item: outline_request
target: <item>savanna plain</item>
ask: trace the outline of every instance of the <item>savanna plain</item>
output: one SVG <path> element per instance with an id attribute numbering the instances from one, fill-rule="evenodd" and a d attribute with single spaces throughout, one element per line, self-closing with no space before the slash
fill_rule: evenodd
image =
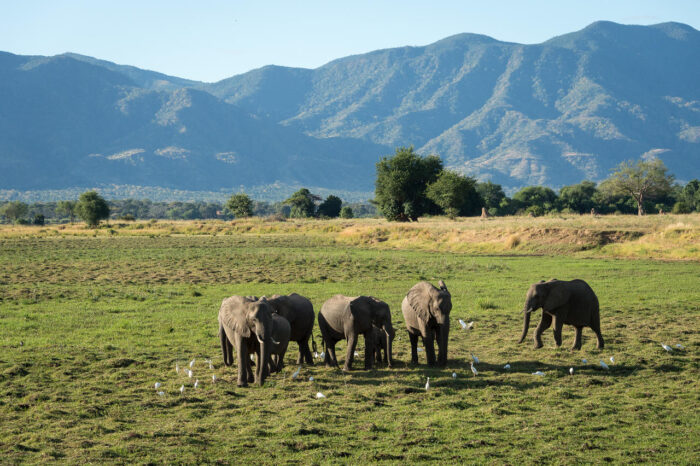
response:
<path id="1" fill-rule="evenodd" d="M 0 226 L 0 462 L 273 463 L 425 462 L 456 463 L 615 463 L 700 464 L 700 333 L 700 215 L 632 216 L 457 219 L 432 218 L 409 224 L 391 224 L 377 219 L 285 221 L 262 220 L 112 223 L 93 230 L 82 225 Z M 364 370 L 360 357 L 349 374 L 317 364 L 303 367 L 295 380 L 297 343 L 290 343 L 285 368 L 260 387 L 237 388 L 235 367 L 224 367 L 217 332 L 220 301 L 231 295 L 261 295 L 293 292 L 309 297 L 318 313 L 323 302 L 335 294 L 376 296 L 390 304 L 395 329 L 394 366 Z M 524 297 L 530 283 L 551 278 L 587 280 L 599 297 L 605 349 L 596 351 L 593 331 L 584 328 L 583 350 L 571 351 L 574 329 L 564 326 L 562 347 L 556 349 L 551 329 L 543 334 L 544 348 L 532 350 L 532 336 L 541 312 L 535 314 L 527 340 L 519 345 Z M 427 368 L 423 351 L 419 366 L 410 366 L 410 348 L 399 304 L 407 291 L 418 280 L 445 281 L 452 294 L 451 333 L 447 368 Z M 471 354 L 479 358 L 476 377 L 470 370 Z M 182 369 L 194 359 L 191 379 Z M 345 346 L 341 341 L 337 351 L 342 365 Z M 463 330 L 457 319 L 475 324 Z M 315 324 L 314 337 L 320 347 L 320 332 Z"/>

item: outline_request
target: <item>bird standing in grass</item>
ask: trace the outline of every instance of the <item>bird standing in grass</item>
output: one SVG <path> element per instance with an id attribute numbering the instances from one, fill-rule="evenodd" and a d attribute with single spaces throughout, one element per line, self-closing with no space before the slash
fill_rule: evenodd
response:
<path id="1" fill-rule="evenodd" d="M 457 373 L 455 372 L 452 373 L 452 378 L 455 379 L 457 378 Z"/>
<path id="2" fill-rule="evenodd" d="M 296 379 L 300 374 L 301 366 L 298 366 L 297 370 L 291 375 L 292 380 L 293 379 Z"/>
<path id="3" fill-rule="evenodd" d="M 671 347 L 667 345 L 662 343 L 661 345 L 663 348 L 665 350 L 670 353 L 671 351 L 672 353 L 672 349 Z"/>
<path id="4" fill-rule="evenodd" d="M 159 389 L 160 388 L 162 384 L 160 382 L 156 382 L 155 385 L 155 389 Z"/>
<path id="5" fill-rule="evenodd" d="M 428 376 L 427 381 L 425 385 L 425 389 L 426 391 L 429 390 L 430 386 L 430 379 Z"/>
<path id="6" fill-rule="evenodd" d="M 185 389 L 184 385 L 182 385 L 179 390 L 180 390 L 181 396 L 184 392 L 184 388 Z"/>
<path id="7" fill-rule="evenodd" d="M 478 375 L 478 371 L 477 370 L 474 366 L 473 362 L 470 362 L 471 370 L 473 372 L 474 376 L 476 376 Z"/>
<path id="8" fill-rule="evenodd" d="M 198 388 L 199 382 L 199 381 L 197 378 L 194 384 L 194 388 Z"/>
<path id="9" fill-rule="evenodd" d="M 474 354 L 471 354 L 471 356 L 475 364 L 478 364 L 479 362 L 478 356 L 477 358 Z"/>
<path id="10" fill-rule="evenodd" d="M 602 360 L 600 360 L 600 366 L 605 370 L 609 370 L 609 366 Z"/>
<path id="11" fill-rule="evenodd" d="M 217 378 L 215 374 L 213 374 L 212 377 L 212 383 L 215 383 Z"/>
<path id="12" fill-rule="evenodd" d="M 193 367 L 195 363 L 195 359 L 194 359 L 190 361 L 189 366 L 190 368 L 194 368 Z"/>
<path id="13" fill-rule="evenodd" d="M 572 376 L 574 373 L 574 369 L 572 366 L 569 370 L 569 372 Z"/>

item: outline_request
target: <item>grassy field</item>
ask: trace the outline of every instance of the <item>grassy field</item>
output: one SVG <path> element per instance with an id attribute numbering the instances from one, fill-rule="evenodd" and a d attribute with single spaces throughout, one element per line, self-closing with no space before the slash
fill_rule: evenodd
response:
<path id="1" fill-rule="evenodd" d="M 0 449 L 3 462 L 217 462 L 312 463 L 369 461 L 518 463 L 641 462 L 692 464 L 700 463 L 700 329 L 700 216 L 681 216 L 459 220 L 432 219 L 409 225 L 391 225 L 378 220 L 117 223 L 93 231 L 82 226 L 0 227 Z M 217 312 L 222 299 L 231 295 L 286 293 L 295 291 L 310 298 L 316 310 L 333 294 L 372 294 L 390 303 L 397 332 L 394 369 L 356 370 L 349 374 L 320 366 L 302 367 L 300 379 L 291 380 L 297 344 L 291 343 L 283 373 L 271 376 L 263 387 L 236 388 L 235 369 L 223 367 L 217 335 Z M 563 348 L 555 348 L 551 331 L 544 333 L 545 348 L 533 351 L 531 338 L 539 311 L 526 343 L 518 346 L 523 298 L 531 282 L 552 278 L 584 278 L 599 295 L 605 350 L 596 351 L 594 334 L 585 328 L 583 350 L 572 353 L 573 329 L 565 327 Z M 409 287 L 419 280 L 446 281 L 454 299 L 448 368 L 436 369 L 409 366 L 409 345 L 399 305 Z M 194 358 L 193 379 L 174 371 Z M 478 377 L 469 369 L 470 353 L 479 356 Z M 456 319 L 475 322 L 473 330 L 461 330 Z M 667 354 L 660 343 L 684 346 Z M 153 383 L 160 382 L 165 395 L 159 397 Z M 599 368 L 600 359 L 609 363 L 610 371 Z"/>

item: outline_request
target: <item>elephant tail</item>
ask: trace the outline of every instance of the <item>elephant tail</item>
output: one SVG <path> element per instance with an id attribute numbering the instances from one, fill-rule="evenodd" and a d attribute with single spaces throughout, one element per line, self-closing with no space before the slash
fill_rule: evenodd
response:
<path id="1" fill-rule="evenodd" d="M 313 352 L 317 352 L 317 345 L 313 336 L 313 332 L 311 335 L 312 349 Z M 325 346 L 324 344 L 324 348 L 325 350 Z"/>

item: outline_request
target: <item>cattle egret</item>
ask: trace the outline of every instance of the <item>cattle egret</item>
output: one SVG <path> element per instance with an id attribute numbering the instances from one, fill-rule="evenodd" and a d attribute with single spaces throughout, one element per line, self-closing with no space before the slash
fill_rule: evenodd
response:
<path id="1" fill-rule="evenodd" d="M 158 394 L 159 396 L 163 396 L 166 394 L 162 391 L 159 391 Z"/>
<path id="2" fill-rule="evenodd" d="M 298 366 L 297 370 L 293 373 L 291 377 L 292 379 L 296 379 L 300 374 L 301 366 Z"/>
<path id="3" fill-rule="evenodd" d="M 467 328 L 467 324 L 461 319 L 458 320 L 458 321 L 462 328 L 465 329 Z"/>
<path id="4" fill-rule="evenodd" d="M 478 364 L 479 363 L 479 359 L 475 355 L 471 354 L 471 356 L 475 364 Z"/>
<path id="5" fill-rule="evenodd" d="M 672 348 L 671 347 L 667 345 L 662 343 L 661 345 L 665 351 L 666 350 L 668 352 L 672 352 Z"/>
<path id="6" fill-rule="evenodd" d="M 188 369 L 187 372 L 188 377 L 191 378 L 192 378 L 193 374 L 193 371 Z"/>
<path id="7" fill-rule="evenodd" d="M 189 366 L 190 368 L 194 368 L 193 367 L 195 363 L 195 359 L 194 358 L 191 362 L 190 360 Z"/>
<path id="8" fill-rule="evenodd" d="M 206 361 L 208 364 L 210 370 L 213 370 L 213 365 L 211 360 L 206 360 Z"/>
<path id="9" fill-rule="evenodd" d="M 510 364 L 506 364 L 504 367 L 504 369 L 509 370 L 511 368 Z"/>
<path id="10" fill-rule="evenodd" d="M 428 376 L 427 381 L 425 385 L 425 389 L 426 391 L 429 390 L 430 386 L 429 380 L 431 379 Z"/>
<path id="11" fill-rule="evenodd" d="M 610 358 L 610 362 L 614 364 L 615 362 L 614 357 L 611 356 Z"/>
<path id="12" fill-rule="evenodd" d="M 155 385 L 155 389 L 159 389 L 161 387 L 161 383 L 160 382 L 156 382 Z"/>
<path id="13" fill-rule="evenodd" d="M 197 378 L 194 384 L 194 388 L 198 388 L 199 384 L 199 380 Z"/>
<path id="14" fill-rule="evenodd" d="M 181 396 L 184 392 L 185 386 L 183 385 L 182 385 L 179 390 L 180 390 Z"/>
<path id="15" fill-rule="evenodd" d="M 545 375 L 544 372 L 540 371 L 535 371 L 537 372 L 532 373 L 532 375 L 543 376 Z"/>
<path id="16" fill-rule="evenodd" d="M 354 357 L 359 357 L 359 354 L 356 350 L 354 353 Z"/>
<path id="17" fill-rule="evenodd" d="M 609 370 L 609 366 L 602 360 L 600 360 L 600 366 L 605 370 Z"/>
<path id="18" fill-rule="evenodd" d="M 180 374 L 179 373 L 179 365 L 180 364 L 176 363 L 176 368 L 175 366 L 176 373 Z"/>
<path id="19" fill-rule="evenodd" d="M 314 377 L 312 376 L 310 376 L 309 379 L 310 382 L 313 382 L 314 381 Z"/>
<path id="20" fill-rule="evenodd" d="M 325 395 L 320 392 L 319 391 L 316 395 L 317 400 L 318 399 L 325 398 Z"/>
<path id="21" fill-rule="evenodd" d="M 472 373 L 473 371 L 474 376 L 477 376 L 478 375 L 478 371 L 477 371 L 476 367 L 474 367 L 473 363 L 470 363 L 471 369 Z"/>
<path id="22" fill-rule="evenodd" d="M 417 350 L 417 352 L 421 352 L 424 350 L 422 348 L 418 347 Z"/>
<path id="23" fill-rule="evenodd" d="M 452 378 L 455 379 L 457 378 L 457 376 L 456 372 L 453 372 L 452 374 Z"/>
<path id="24" fill-rule="evenodd" d="M 216 382 L 216 378 L 217 378 L 215 374 L 213 374 L 212 377 L 212 383 L 215 383 Z"/>
<path id="25" fill-rule="evenodd" d="M 574 373 L 574 369 L 572 366 L 569 370 L 569 372 L 572 376 Z"/>
<path id="26" fill-rule="evenodd" d="M 325 358 L 325 352 L 321 352 L 319 356 L 321 359 Z"/>
<path id="27" fill-rule="evenodd" d="M 474 322 L 472 321 L 470 321 L 467 326 L 469 328 L 467 329 L 472 329 L 474 325 Z"/>
<path id="28" fill-rule="evenodd" d="M 314 358 L 318 358 L 319 356 L 320 355 L 316 352 L 314 352 Z"/>
<path id="29" fill-rule="evenodd" d="M 582 361 L 585 365 L 586 364 L 588 363 L 587 359 L 583 358 L 585 359 L 582 359 Z"/>
<path id="30" fill-rule="evenodd" d="M 680 344 L 676 344 L 676 346 L 675 344 L 676 348 L 680 349 L 684 349 L 684 346 Z"/>

